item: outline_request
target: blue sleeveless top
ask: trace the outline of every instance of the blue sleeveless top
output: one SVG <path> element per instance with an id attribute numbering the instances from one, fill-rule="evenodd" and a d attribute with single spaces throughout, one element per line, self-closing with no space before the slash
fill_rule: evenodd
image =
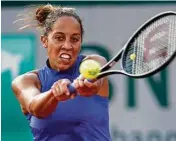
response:
<path id="1" fill-rule="evenodd" d="M 63 102 L 59 102 L 57 107 L 55 111 L 47 118 L 39 119 L 34 116 L 30 114 L 26 116 L 30 123 L 30 127 L 32 132 L 34 141 L 111 141 L 109 129 L 109 125 L 108 102 L 108 98 L 99 96 L 100 95 L 96 95 L 89 97 L 84 97 L 79 95 L 73 99 L 68 100 Z M 48 91 L 51 87 L 57 80 L 66 78 L 70 80 L 71 82 L 79 76 L 79 66 L 81 62 L 84 57 L 81 55 L 79 55 L 75 64 L 68 70 L 59 72 L 50 68 L 47 65 L 40 69 L 39 69 L 38 73 L 39 79 L 41 83 L 41 92 Z"/>

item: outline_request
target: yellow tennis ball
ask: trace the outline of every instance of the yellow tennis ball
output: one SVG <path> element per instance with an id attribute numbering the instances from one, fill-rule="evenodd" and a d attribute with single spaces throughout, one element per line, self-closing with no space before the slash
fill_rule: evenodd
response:
<path id="1" fill-rule="evenodd" d="M 100 63 L 94 60 L 90 59 L 83 61 L 80 66 L 80 72 L 83 76 L 84 77 L 87 79 L 95 79 L 100 72 L 101 65 L 100 64 Z"/>
<path id="2" fill-rule="evenodd" d="M 133 60 L 135 60 L 136 56 L 134 53 L 130 55 L 130 59 Z"/>

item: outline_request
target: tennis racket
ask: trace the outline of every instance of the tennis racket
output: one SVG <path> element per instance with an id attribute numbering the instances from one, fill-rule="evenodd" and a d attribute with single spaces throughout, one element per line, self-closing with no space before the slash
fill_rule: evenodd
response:
<path id="1" fill-rule="evenodd" d="M 137 30 L 130 38 L 122 49 L 106 64 L 100 69 L 100 72 L 96 79 L 99 79 L 106 76 L 114 74 L 121 74 L 126 75 L 130 77 L 137 78 L 142 78 L 147 77 L 156 73 L 163 69 L 173 60 L 176 55 L 176 12 L 171 11 L 167 11 L 156 15 L 147 21 L 140 27 Z M 120 60 L 121 58 L 121 70 L 109 70 Z M 76 91 L 72 83 L 68 87 L 68 88 L 71 93 L 75 93 Z"/>

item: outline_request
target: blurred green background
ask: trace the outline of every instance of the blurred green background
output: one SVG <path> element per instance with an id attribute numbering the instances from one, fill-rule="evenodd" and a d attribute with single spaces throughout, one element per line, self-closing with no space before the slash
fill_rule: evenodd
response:
<path id="1" fill-rule="evenodd" d="M 2 87 L 1 91 L 2 97 L 2 121 L 1 119 L 2 125 L 2 140 L 6 141 L 19 140 L 24 140 L 24 135 L 26 139 L 30 141 L 31 139 L 30 131 L 26 130 L 28 129 L 28 125 L 20 109 L 19 103 L 17 101 L 12 91 L 11 86 L 12 79 L 18 75 L 26 72 L 35 68 L 36 50 L 35 52 L 36 43 L 36 39 L 34 35 L 26 34 L 7 34 L 7 33 L 2 35 L 1 41 L 2 45 L 2 53 L 1 51 L 2 59 L 2 71 L 1 75 Z"/>

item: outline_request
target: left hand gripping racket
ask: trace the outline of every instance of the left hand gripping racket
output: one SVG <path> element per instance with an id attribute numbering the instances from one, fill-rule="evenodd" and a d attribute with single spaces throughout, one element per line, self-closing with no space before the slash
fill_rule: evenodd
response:
<path id="1" fill-rule="evenodd" d="M 122 49 L 106 64 L 100 69 L 100 72 L 96 79 L 99 79 L 106 76 L 114 74 L 121 74 L 126 75 L 130 77 L 137 78 L 142 78 L 147 77 L 156 73 L 163 69 L 173 60 L 176 55 L 176 12 L 171 11 L 167 11 L 159 14 L 153 17 L 146 22 L 140 27 L 137 30 L 130 38 Z M 121 58 L 121 70 L 109 70 L 120 60 Z M 73 84 L 71 84 L 67 86 L 70 92 L 71 93 L 75 93 L 76 91 Z"/>

